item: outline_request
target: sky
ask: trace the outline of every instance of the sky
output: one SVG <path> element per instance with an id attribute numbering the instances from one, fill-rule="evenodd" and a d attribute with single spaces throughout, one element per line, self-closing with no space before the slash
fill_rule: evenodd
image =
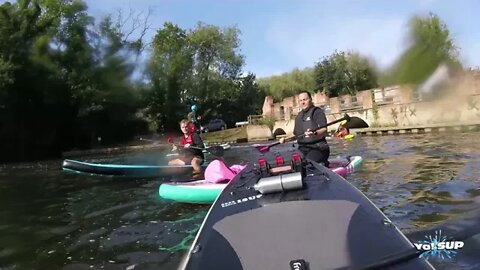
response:
<path id="1" fill-rule="evenodd" d="M 331 54 L 336 50 L 341 51 L 353 50 L 372 58 L 378 67 L 385 68 L 393 64 L 407 47 L 408 41 L 408 22 L 413 15 L 427 15 L 431 12 L 437 14 L 449 29 L 456 45 L 459 49 L 462 62 L 468 67 L 480 67 L 480 21 L 477 16 L 480 9 L 480 0 L 315 0 L 258 0 L 254 1 L 239 0 L 86 0 L 91 15 L 98 18 L 122 10 L 123 14 L 131 10 L 137 13 L 151 11 L 149 19 L 150 28 L 146 36 L 148 43 L 165 22 L 171 22 L 184 29 L 193 29 L 199 21 L 222 27 L 238 27 L 241 32 L 240 38 L 241 42 L 240 53 L 245 56 L 244 72 L 253 72 L 259 77 L 279 75 L 297 68 L 313 67 L 320 59 Z"/>

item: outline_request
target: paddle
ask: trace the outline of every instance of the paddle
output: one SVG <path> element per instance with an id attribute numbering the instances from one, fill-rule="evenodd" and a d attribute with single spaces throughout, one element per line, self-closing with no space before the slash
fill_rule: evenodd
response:
<path id="1" fill-rule="evenodd" d="M 279 141 L 268 145 L 256 145 L 254 146 L 259 152 L 263 154 L 268 152 L 270 149 L 270 148 L 279 144 L 281 143 Z M 314 131 L 316 131 L 320 129 L 325 128 L 329 126 L 340 122 L 346 120 L 347 122 L 350 120 L 350 116 L 347 114 L 345 114 L 343 118 L 338 119 L 328 123 L 325 125 L 321 127 L 319 127 L 313 130 Z M 305 136 L 303 133 L 302 135 L 296 136 L 292 136 L 285 139 L 285 141 L 289 141 L 293 139 L 301 138 Z"/>
<path id="2" fill-rule="evenodd" d="M 146 139 L 141 137 L 140 136 L 139 140 L 142 141 L 150 142 L 155 144 L 159 144 L 161 142 L 157 140 Z"/>
<path id="3" fill-rule="evenodd" d="M 224 154 L 224 150 L 222 146 L 211 146 L 203 148 L 200 147 L 190 146 L 188 148 L 200 150 L 205 150 L 209 152 L 213 155 L 219 157 L 223 156 Z M 167 141 L 170 144 L 172 144 L 180 148 L 183 148 L 183 146 L 180 146 L 174 143 L 172 138 L 168 138 Z"/>

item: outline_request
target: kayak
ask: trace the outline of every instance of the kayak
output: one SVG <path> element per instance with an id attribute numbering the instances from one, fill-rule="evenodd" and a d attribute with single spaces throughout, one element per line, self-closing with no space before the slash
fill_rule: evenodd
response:
<path id="1" fill-rule="evenodd" d="M 213 183 L 206 180 L 199 180 L 197 181 L 164 183 L 160 185 L 158 193 L 160 197 L 166 199 L 184 203 L 211 204 L 218 196 L 227 185 L 229 183 Z M 359 168 L 362 162 L 362 157 L 358 156 L 353 156 L 351 157 L 336 158 L 328 160 L 330 164 L 329 168 L 334 172 L 342 176 L 345 176 L 354 172 Z"/>
<path id="2" fill-rule="evenodd" d="M 347 140 L 353 140 L 355 138 L 355 134 L 349 134 L 342 137 L 328 136 L 325 138 L 328 140 L 342 139 Z"/>
<path id="3" fill-rule="evenodd" d="M 302 161 L 295 156 L 293 165 L 275 167 L 275 170 L 266 168 L 264 161 L 254 165 L 250 164 L 227 185 L 212 205 L 197 234 L 189 250 L 181 261 L 178 269 L 187 270 L 212 270 L 227 269 L 231 270 L 280 269 L 371 269 L 433 269 L 429 262 L 415 254 L 406 258 L 397 256 L 407 251 L 416 250 L 414 246 L 396 226 L 362 193 L 342 177 L 317 163 Z"/>
<path id="4" fill-rule="evenodd" d="M 109 164 L 89 163 L 75 160 L 65 159 L 62 166 L 64 171 L 70 171 L 78 173 L 92 174 L 97 175 L 134 176 L 153 177 L 176 176 L 186 175 L 192 172 L 192 165 L 133 165 Z M 205 167 L 209 164 L 204 164 L 201 166 Z"/>

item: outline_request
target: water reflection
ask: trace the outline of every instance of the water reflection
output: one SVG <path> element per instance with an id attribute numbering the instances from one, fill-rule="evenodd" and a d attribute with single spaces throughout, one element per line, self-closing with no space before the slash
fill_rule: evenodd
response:
<path id="1" fill-rule="evenodd" d="M 146 179 L 88 176 L 61 172 L 61 160 L 49 162 L 0 166 L 0 268 L 42 269 L 89 269 L 93 268 L 122 269 L 133 266 L 144 269 L 174 269 L 193 238 L 208 210 L 208 206 L 178 204 L 160 199 L 157 194 L 159 185 L 166 179 Z M 428 228 L 479 207 L 480 183 L 480 138 L 472 133 L 453 136 L 437 134 L 368 137 L 358 138 L 351 141 L 333 140 L 329 142 L 333 157 L 340 155 L 361 155 L 365 159 L 362 170 L 348 177 L 349 181 L 363 192 L 401 229 L 408 232 Z M 151 151 L 127 155 L 90 158 L 91 162 L 160 164 L 165 153 Z M 480 263 L 471 258 L 479 249 L 467 250 L 453 263 L 442 266 L 442 261 L 435 265 L 442 269 L 472 269 Z M 226 160 L 231 163 L 241 162 L 251 159 L 258 159 L 261 155 L 249 146 L 234 148 L 226 151 Z M 276 153 L 289 153 L 295 149 L 290 143 L 273 148 L 266 156 L 272 156 Z M 479 238 L 471 238 L 468 243 L 472 247 L 479 247 Z"/>

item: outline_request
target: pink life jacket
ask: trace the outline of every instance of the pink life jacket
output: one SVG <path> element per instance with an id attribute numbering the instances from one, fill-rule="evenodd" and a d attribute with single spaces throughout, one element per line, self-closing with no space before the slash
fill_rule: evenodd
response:
<path id="1" fill-rule="evenodd" d="M 214 160 L 208 165 L 205 171 L 205 179 L 207 182 L 214 183 L 228 182 L 233 179 L 236 175 L 246 167 L 246 165 L 234 165 L 229 167 L 222 161 L 218 160 Z"/>

